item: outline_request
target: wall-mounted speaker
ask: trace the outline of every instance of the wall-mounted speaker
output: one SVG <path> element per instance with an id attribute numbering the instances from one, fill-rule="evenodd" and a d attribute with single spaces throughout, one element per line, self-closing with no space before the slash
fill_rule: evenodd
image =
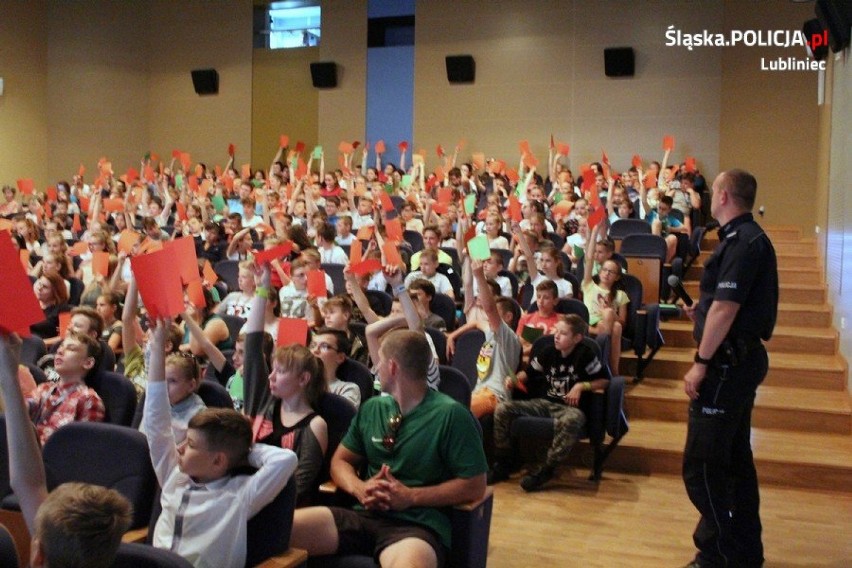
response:
<path id="1" fill-rule="evenodd" d="M 615 48 L 606 48 L 604 51 L 605 75 L 608 77 L 633 77 L 635 70 L 635 56 L 633 48 L 629 47 L 619 47 Z"/>
<path id="2" fill-rule="evenodd" d="M 475 61 L 471 55 L 457 55 L 455 56 L 446 56 L 446 66 L 447 76 L 449 83 L 473 83 L 475 80 Z"/>
<path id="3" fill-rule="evenodd" d="M 310 64 L 311 74 L 313 86 L 317 88 L 335 88 L 337 85 L 337 66 L 335 62 L 315 62 Z"/>
<path id="4" fill-rule="evenodd" d="M 219 82 L 219 76 L 217 70 L 210 68 L 212 69 L 200 69 L 192 70 L 191 73 L 194 89 L 197 94 L 202 95 L 218 94 Z"/>
<path id="5" fill-rule="evenodd" d="M 819 21 L 822 25 L 824 29 L 828 30 L 829 42 L 832 51 L 836 53 L 841 51 L 850 44 L 850 25 L 852 25 L 852 3 L 847 0 L 817 0 L 815 8 L 815 13 Z"/>

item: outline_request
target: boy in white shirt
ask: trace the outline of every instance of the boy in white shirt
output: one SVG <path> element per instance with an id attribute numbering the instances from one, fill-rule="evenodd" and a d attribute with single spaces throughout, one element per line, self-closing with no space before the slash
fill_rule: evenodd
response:
<path id="1" fill-rule="evenodd" d="M 172 432 L 165 374 L 165 344 L 170 324 L 169 320 L 158 320 L 152 331 L 152 350 L 144 417 L 153 466 L 162 490 L 161 499 L 162 511 L 154 529 L 153 542 L 155 547 L 169 549 L 184 557 L 197 567 L 236 567 L 244 565 L 246 556 L 247 521 L 275 498 L 285 486 L 296 468 L 297 458 L 292 451 L 261 444 L 251 445 L 251 426 L 247 419 L 232 409 L 206 409 L 191 419 L 185 441 L 177 446 Z M 246 465 L 259 468 L 253 475 L 238 474 L 238 469 Z"/>

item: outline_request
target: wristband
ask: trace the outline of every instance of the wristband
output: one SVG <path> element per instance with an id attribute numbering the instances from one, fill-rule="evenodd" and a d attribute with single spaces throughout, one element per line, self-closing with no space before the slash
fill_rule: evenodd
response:
<path id="1" fill-rule="evenodd" d="M 406 288 L 404 284 L 400 284 L 400 285 L 396 287 L 393 289 L 393 293 L 394 297 L 398 297 L 401 293 L 405 292 Z"/>
<path id="2" fill-rule="evenodd" d="M 585 391 L 591 391 L 592 389 L 591 382 L 589 382 L 587 381 L 582 383 L 584 392 Z"/>
<path id="3" fill-rule="evenodd" d="M 255 296 L 268 300 L 269 298 L 270 292 L 269 288 L 260 286 L 262 287 L 257 287 L 255 292 Z"/>
<path id="4" fill-rule="evenodd" d="M 706 359 L 701 357 L 698 351 L 696 351 L 694 358 L 694 362 L 699 364 L 706 365 L 710 365 L 711 361 L 711 359 Z"/>

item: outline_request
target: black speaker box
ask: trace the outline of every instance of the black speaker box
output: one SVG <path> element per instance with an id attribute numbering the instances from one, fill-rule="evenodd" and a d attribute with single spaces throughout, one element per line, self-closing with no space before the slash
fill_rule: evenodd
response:
<path id="1" fill-rule="evenodd" d="M 848 0 L 817 0 L 815 9 L 815 13 L 819 21 L 822 25 L 824 29 L 828 30 L 829 42 L 832 51 L 836 53 L 841 51 L 850 44 L 850 25 L 852 25 L 852 1 Z"/>
<path id="2" fill-rule="evenodd" d="M 313 86 L 317 88 L 335 88 L 337 85 L 337 66 L 335 62 L 315 62 L 310 64 L 311 74 Z"/>
<path id="3" fill-rule="evenodd" d="M 608 77 L 633 77 L 635 70 L 635 57 L 633 48 L 629 47 L 619 47 L 615 48 L 605 48 L 604 52 L 605 74 Z"/>
<path id="4" fill-rule="evenodd" d="M 191 73 L 194 89 L 198 95 L 204 95 L 217 94 L 219 86 L 219 77 L 218 72 L 214 69 L 198 69 L 190 71 Z"/>
<path id="5" fill-rule="evenodd" d="M 468 55 L 458 55 L 454 56 L 446 56 L 446 66 L 447 76 L 449 83 L 473 83 L 475 79 L 475 62 L 472 56 Z"/>

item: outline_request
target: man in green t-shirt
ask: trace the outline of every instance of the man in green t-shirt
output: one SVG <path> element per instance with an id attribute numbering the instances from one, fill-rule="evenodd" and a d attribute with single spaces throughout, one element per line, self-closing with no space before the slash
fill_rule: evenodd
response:
<path id="1" fill-rule="evenodd" d="M 377 558 L 382 565 L 442 566 L 450 547 L 450 524 L 444 508 L 481 499 L 485 492 L 487 467 L 481 439 L 470 411 L 447 396 L 428 388 L 426 377 L 431 351 L 424 334 L 406 330 L 388 332 L 383 340 L 376 370 L 383 390 L 388 396 L 373 397 L 363 404 L 332 459 L 331 474 L 338 487 L 355 497 L 359 503 L 355 509 L 316 507 L 296 510 L 290 545 L 308 550 L 310 555 L 365 554 Z M 366 480 L 357 476 L 366 465 Z"/>

